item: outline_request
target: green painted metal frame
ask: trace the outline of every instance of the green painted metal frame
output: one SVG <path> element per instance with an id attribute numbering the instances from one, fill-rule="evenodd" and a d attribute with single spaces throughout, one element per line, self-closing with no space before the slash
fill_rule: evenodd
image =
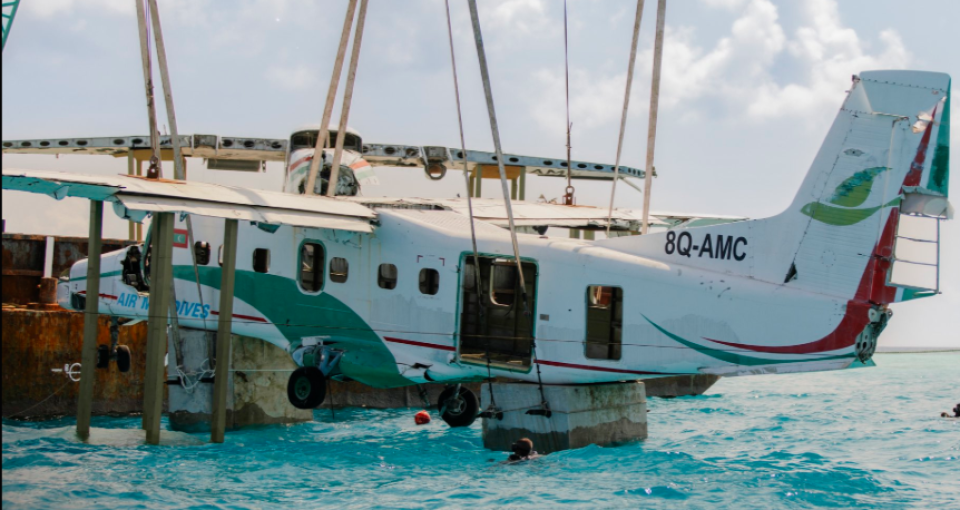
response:
<path id="1" fill-rule="evenodd" d="M 2 5 L 3 12 L 2 17 L 3 22 L 2 29 L 2 49 L 4 49 L 11 29 L 21 0 L 14 0 L 7 2 L 3 2 Z M 9 13 L 5 11 L 9 8 L 10 9 Z"/>

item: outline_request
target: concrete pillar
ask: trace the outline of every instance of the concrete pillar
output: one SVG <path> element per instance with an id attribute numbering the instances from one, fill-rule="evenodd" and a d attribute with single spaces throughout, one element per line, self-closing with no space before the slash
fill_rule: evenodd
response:
<path id="1" fill-rule="evenodd" d="M 482 186 L 483 172 L 481 166 L 477 165 L 475 174 L 474 193 L 474 198 L 482 198 Z"/>
<path id="2" fill-rule="evenodd" d="M 584 237 L 582 237 L 586 240 L 595 240 L 595 231 L 589 230 L 585 230 L 583 233 Z"/>
<path id="3" fill-rule="evenodd" d="M 228 383 L 231 355 L 231 342 L 236 261 L 238 238 L 238 220 L 226 220 L 225 227 L 225 235 L 223 247 L 223 261 L 220 292 L 219 319 L 217 338 L 215 385 L 213 399 L 213 410 L 211 443 L 223 443 L 225 439 L 226 416 Z"/>
<path id="4" fill-rule="evenodd" d="M 174 213 L 158 213 L 154 217 L 149 309 L 147 359 L 144 399 L 143 422 L 148 444 L 160 444 L 160 427 L 164 389 L 164 375 L 163 364 L 166 353 L 168 325 L 172 284 L 172 255 L 174 232 Z"/>
<path id="5" fill-rule="evenodd" d="M 511 196 L 511 200 L 515 200 L 514 201 L 518 200 L 518 179 L 512 179 L 510 182 Z"/>
<path id="6" fill-rule="evenodd" d="M 569 229 L 569 237 L 572 239 L 580 239 L 580 231 L 577 229 Z"/>
<path id="7" fill-rule="evenodd" d="M 520 438 L 530 438 L 538 452 L 547 453 L 580 448 L 593 444 L 604 446 L 640 440 L 647 438 L 647 412 L 645 388 L 642 382 L 567 386 L 560 385 L 544 386 L 544 394 L 552 413 L 551 417 L 525 414 L 528 409 L 540 409 L 541 397 L 538 385 L 525 383 L 498 383 L 483 386 L 482 402 L 491 402 L 491 386 L 498 407 L 504 411 L 503 419 L 483 419 L 482 434 L 485 448 L 496 451 L 510 451 L 510 446 Z"/>
<path id="8" fill-rule="evenodd" d="M 89 440 L 92 407 L 93 389 L 96 366 L 99 308 L 103 209 L 103 203 L 99 201 L 90 201 L 90 210 L 86 302 L 84 324 L 84 335 L 81 362 L 81 375 L 77 413 L 77 435 L 82 440 Z"/>
<path id="9" fill-rule="evenodd" d="M 313 411 L 295 409 L 287 400 L 287 381 L 297 367 L 285 350 L 258 339 L 227 335 L 229 345 L 225 350 L 218 345 L 216 367 L 217 371 L 229 366 L 226 377 L 217 372 L 215 380 L 211 380 L 209 369 L 212 363 L 209 359 L 213 344 L 222 344 L 222 337 L 210 332 L 181 328 L 180 339 L 184 360 L 182 371 L 191 374 L 185 384 L 169 385 L 169 420 L 172 429 L 192 433 L 213 432 L 215 409 L 215 390 L 220 381 L 225 381 L 225 392 L 223 402 L 223 432 L 248 426 L 299 423 L 313 420 Z M 224 356 L 223 351 L 230 352 L 229 358 Z"/>

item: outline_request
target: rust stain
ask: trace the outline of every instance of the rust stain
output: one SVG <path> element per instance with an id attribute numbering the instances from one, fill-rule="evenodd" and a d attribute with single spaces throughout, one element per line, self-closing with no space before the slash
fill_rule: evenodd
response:
<path id="1" fill-rule="evenodd" d="M 79 384 L 70 381 L 65 374 L 50 371 L 81 361 L 81 353 L 84 315 L 80 313 L 13 310 L 3 309 L 2 317 L 2 417 L 31 418 L 49 418 L 76 413 Z M 120 329 L 120 344 L 129 346 L 132 352 L 131 372 L 121 374 L 113 363 L 108 370 L 98 370 L 94 393 L 94 414 L 129 414 L 141 412 L 142 408 L 147 330 L 145 323 Z M 110 344 L 109 318 L 102 316 L 99 320 L 98 344 Z M 17 414 L 37 405 L 22 416 Z M 38 405 L 59 390 L 57 395 Z"/>

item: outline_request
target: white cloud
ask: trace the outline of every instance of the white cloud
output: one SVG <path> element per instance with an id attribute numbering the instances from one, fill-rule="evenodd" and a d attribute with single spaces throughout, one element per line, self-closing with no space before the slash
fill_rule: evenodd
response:
<path id="1" fill-rule="evenodd" d="M 667 25 L 660 103 L 663 113 L 693 118 L 717 112 L 730 121 L 757 121 L 784 116 L 806 117 L 816 121 L 810 113 L 819 110 L 829 113 L 836 106 L 851 75 L 863 70 L 879 68 L 904 68 L 912 58 L 895 29 L 885 30 L 879 35 L 880 49 L 871 54 L 860 36 L 841 22 L 836 0 L 812 0 L 805 4 L 803 24 L 789 35 L 780 23 L 778 9 L 770 0 L 700 0 L 711 7 L 742 8 L 729 32 L 710 47 L 704 47 L 697 39 L 697 29 Z M 587 128 L 618 121 L 626 72 L 602 76 L 572 76 L 571 108 L 575 123 Z M 533 101 L 533 114 L 545 129 L 563 125 L 563 74 L 541 69 L 534 73 L 544 92 Z M 631 109 L 636 115 L 644 111 L 652 64 L 652 43 L 639 56 Z M 791 81 L 782 80 L 784 69 L 797 78 Z"/>

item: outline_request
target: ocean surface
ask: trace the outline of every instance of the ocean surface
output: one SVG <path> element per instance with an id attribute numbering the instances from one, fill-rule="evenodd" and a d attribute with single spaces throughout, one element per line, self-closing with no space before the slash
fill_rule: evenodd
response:
<path id="1" fill-rule="evenodd" d="M 438 420 L 423 428 L 413 425 L 414 410 L 379 411 L 358 409 L 316 412 L 316 423 L 268 427 L 228 434 L 227 445 L 205 445 L 208 436 L 167 432 L 162 447 L 143 446 L 139 418 L 95 419 L 91 444 L 78 443 L 73 434 L 74 420 L 38 423 L 2 422 L 2 509 L 203 509 L 520 508 L 524 509 L 605 508 L 775 509 L 780 508 L 960 509 L 960 421 L 939 418 L 960 400 L 960 353 L 876 355 L 876 368 L 827 373 L 723 379 L 705 396 L 650 400 L 649 440 L 612 448 L 591 447 L 554 454 L 519 465 L 501 465 L 505 455 L 482 449 L 479 423 L 468 429 L 450 430 Z"/>

